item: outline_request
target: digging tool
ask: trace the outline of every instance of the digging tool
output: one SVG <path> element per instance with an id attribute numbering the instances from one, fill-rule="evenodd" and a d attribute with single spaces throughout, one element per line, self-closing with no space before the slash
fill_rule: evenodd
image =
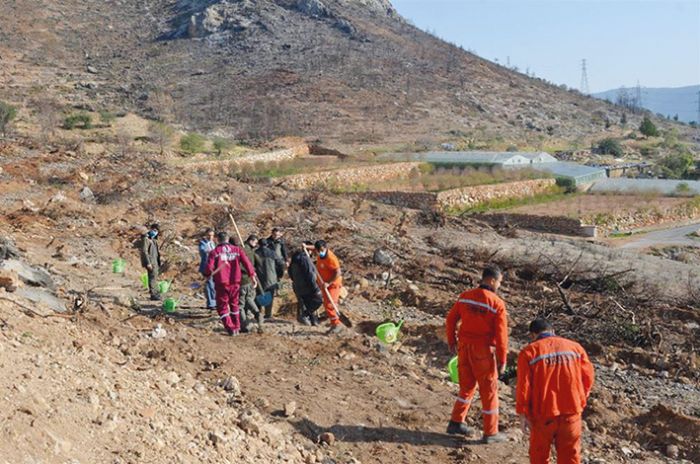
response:
<path id="1" fill-rule="evenodd" d="M 341 321 L 346 327 L 351 328 L 353 327 L 352 321 L 343 313 L 340 310 L 331 296 L 328 290 L 321 279 L 317 272 L 316 275 L 317 283 L 321 289 L 324 293 L 326 297 L 330 302 Z M 302 244 L 302 248 L 303 248 L 307 256 L 311 259 L 309 252 L 304 244 Z"/>
<path id="2" fill-rule="evenodd" d="M 255 297 L 255 302 L 258 306 L 263 307 L 269 306 L 273 300 L 273 296 L 269 289 L 263 289 L 258 279 L 254 278 L 257 287 L 261 293 Z M 239 241 L 239 242 L 243 248 L 244 244 L 241 234 L 233 215 L 229 211 L 228 215 L 233 225 Z"/>

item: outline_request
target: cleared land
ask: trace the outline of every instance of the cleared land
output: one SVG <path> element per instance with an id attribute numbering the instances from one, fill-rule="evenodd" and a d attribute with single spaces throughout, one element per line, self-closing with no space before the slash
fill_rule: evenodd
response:
<path id="1" fill-rule="evenodd" d="M 634 195 L 630 196 L 620 195 L 571 195 L 558 200 L 545 203 L 520 206 L 510 209 L 509 212 L 527 214 L 550 216 L 587 217 L 602 214 L 618 215 L 632 213 L 641 209 L 649 209 L 656 208 L 660 210 L 671 209 L 687 202 L 688 198 L 680 198 L 653 196 L 646 196 Z"/>

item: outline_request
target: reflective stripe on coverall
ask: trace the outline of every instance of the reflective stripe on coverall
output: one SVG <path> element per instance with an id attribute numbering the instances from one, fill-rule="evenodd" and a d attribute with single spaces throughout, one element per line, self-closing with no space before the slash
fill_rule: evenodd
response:
<path id="1" fill-rule="evenodd" d="M 507 315 L 504 301 L 486 286 L 464 292 L 453 306 L 447 316 L 447 342 L 453 347 L 458 340 L 458 366 L 460 390 L 452 411 L 451 421 L 464 423 L 478 384 L 482 405 L 483 432 L 485 436 L 495 435 L 498 431 L 499 412 L 498 395 L 497 365 L 503 365 L 506 361 L 508 339 L 507 332 Z M 460 322 L 458 335 L 456 326 Z"/>
<path id="2" fill-rule="evenodd" d="M 530 462 L 536 464 L 549 464 L 550 449 L 553 441 L 557 452 L 557 463 L 562 464 L 579 464 L 580 459 L 581 414 L 584 409 L 594 381 L 594 371 L 586 352 L 578 343 L 544 332 L 537 339 L 522 350 L 518 358 L 516 398 L 516 412 L 528 417 L 531 425 L 530 448 Z"/>

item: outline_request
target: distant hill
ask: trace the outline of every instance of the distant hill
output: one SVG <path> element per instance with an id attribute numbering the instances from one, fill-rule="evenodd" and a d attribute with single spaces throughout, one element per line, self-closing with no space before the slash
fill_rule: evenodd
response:
<path id="1" fill-rule="evenodd" d="M 402 19 L 387 0 L 4 0 L 0 2 L 0 99 L 16 102 L 55 99 L 79 109 L 135 110 L 145 116 L 169 117 L 195 131 L 217 130 L 233 136 L 268 138 L 280 135 L 305 135 L 348 142 L 421 141 L 456 135 L 492 143 L 546 146 L 556 145 L 558 140 L 582 141 L 608 135 L 610 124 L 620 120 L 623 109 L 496 65 L 422 31 Z M 630 124 L 638 123 L 639 115 L 628 115 Z"/>
<path id="2" fill-rule="evenodd" d="M 672 117 L 677 114 L 680 121 L 689 122 L 698 120 L 698 93 L 700 90 L 700 85 L 689 86 L 674 88 L 642 88 L 641 91 L 643 107 L 653 112 Z M 619 88 L 593 94 L 594 97 L 615 102 L 619 94 L 625 91 L 632 95 L 634 94 L 636 88 Z"/>

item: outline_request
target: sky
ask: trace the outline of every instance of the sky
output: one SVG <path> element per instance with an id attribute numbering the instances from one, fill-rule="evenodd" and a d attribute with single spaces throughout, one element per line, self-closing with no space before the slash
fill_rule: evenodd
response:
<path id="1" fill-rule="evenodd" d="M 582 59 L 586 59 L 589 89 L 593 93 L 623 86 L 634 87 L 639 82 L 642 87 L 676 87 L 700 84 L 700 0 L 391 0 L 399 13 L 420 28 L 474 52 L 484 58 L 517 67 L 523 72 L 527 70 L 552 82 L 580 89 Z"/>

